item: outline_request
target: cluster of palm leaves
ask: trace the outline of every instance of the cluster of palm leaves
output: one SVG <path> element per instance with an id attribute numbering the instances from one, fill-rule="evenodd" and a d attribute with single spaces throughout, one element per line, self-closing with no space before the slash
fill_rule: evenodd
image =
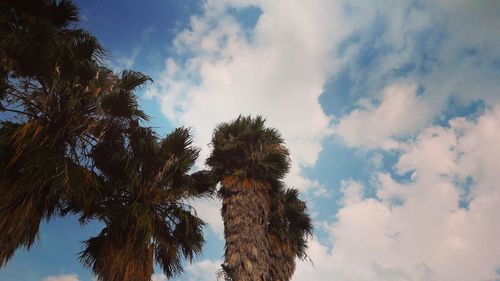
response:
<path id="1" fill-rule="evenodd" d="M 151 128 L 144 125 L 148 118 L 140 109 L 134 92 L 151 79 L 135 71 L 112 72 L 103 62 L 105 51 L 96 38 L 84 30 L 77 28 L 78 8 L 69 0 L 4 0 L 0 4 L 0 267 L 4 266 L 20 246 L 29 249 L 36 240 L 42 221 L 69 214 L 78 214 L 82 225 L 95 219 L 105 225 L 100 234 L 85 241 L 80 261 L 92 270 L 100 281 L 150 281 L 155 261 L 168 277 L 181 274 L 183 259 L 191 260 L 203 250 L 203 221 L 196 216 L 189 199 L 213 195 L 217 182 L 221 183 L 219 194 L 223 200 L 222 213 L 225 225 L 226 249 L 223 271 L 228 280 L 289 280 L 295 268 L 295 257 L 305 258 L 306 239 L 312 229 L 305 203 L 298 199 L 298 191 L 284 188 L 282 180 L 289 167 L 288 153 L 278 132 L 264 127 L 263 118 L 239 117 L 235 122 L 219 124 L 214 133 L 212 155 L 207 161 L 211 171 L 190 172 L 200 151 L 193 146 L 189 130 L 180 127 L 163 138 L 158 137 Z"/>

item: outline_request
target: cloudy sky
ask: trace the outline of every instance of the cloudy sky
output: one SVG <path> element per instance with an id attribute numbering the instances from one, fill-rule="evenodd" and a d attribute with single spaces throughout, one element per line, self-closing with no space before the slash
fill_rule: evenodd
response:
<path id="1" fill-rule="evenodd" d="M 449 281 L 500 280 L 500 108 L 500 1 L 496 0 L 315 0 L 301 1 L 290 0 L 124 1 L 80 0 L 82 25 L 92 31 L 109 50 L 109 62 L 116 70 L 131 68 L 149 74 L 156 82 L 138 93 L 143 109 L 154 118 L 151 124 L 162 136 L 180 124 L 192 128 L 196 144 L 203 150 L 197 166 L 203 168 L 212 131 L 217 123 L 232 120 L 240 114 L 264 115 L 268 125 L 281 131 L 291 152 L 293 164 L 286 184 L 300 189 L 315 223 L 315 235 L 310 240 L 308 253 L 310 260 L 299 263 L 294 280 L 376 281 L 380 280 Z M 7 267 L 0 271 L 0 281 L 89 281 L 93 278 L 88 270 L 81 267 L 76 260 L 81 241 L 101 230 L 97 223 L 81 228 L 74 217 L 49 222 L 42 227 L 40 241 L 30 252 L 19 251 Z M 222 223 L 219 213 L 220 203 L 214 199 L 194 202 L 199 214 L 209 225 L 206 230 L 207 243 L 203 255 L 189 266 L 179 280 L 212 281 L 221 262 L 223 250 Z M 159 273 L 155 281 L 166 279 Z"/>

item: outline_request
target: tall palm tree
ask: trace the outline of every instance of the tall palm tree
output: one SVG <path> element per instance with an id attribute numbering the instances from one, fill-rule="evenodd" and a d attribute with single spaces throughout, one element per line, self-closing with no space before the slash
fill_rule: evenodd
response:
<path id="1" fill-rule="evenodd" d="M 295 258 L 306 259 L 307 240 L 308 236 L 312 235 L 312 222 L 307 212 L 306 204 L 298 198 L 298 190 L 290 188 L 282 190 L 277 194 L 273 201 L 270 220 L 268 236 L 271 252 L 271 256 L 270 265 L 272 269 L 273 276 L 270 280 L 281 281 L 286 281 L 290 280 L 295 270 Z"/>
<path id="2" fill-rule="evenodd" d="M 276 184 L 285 175 L 289 168 L 289 154 L 278 131 L 264 126 L 264 119 L 260 116 L 255 118 L 241 116 L 232 122 L 219 124 L 215 129 L 212 140 L 213 150 L 207 162 L 216 176 L 221 182 L 221 188 L 219 194 L 222 199 L 222 215 L 224 222 L 224 231 L 226 243 L 223 269 L 228 279 L 241 281 L 260 280 L 270 280 L 271 276 L 270 259 L 270 244 L 267 235 L 270 214 L 273 196 L 278 193 L 280 186 Z"/>
<path id="3" fill-rule="evenodd" d="M 193 148 L 188 130 L 183 128 L 177 129 L 160 141 L 149 128 L 137 126 L 132 128 L 124 134 L 120 131 L 108 131 L 103 142 L 96 146 L 93 153 L 98 168 L 103 174 L 105 185 L 109 187 L 94 216 L 104 223 L 105 227 L 98 236 L 85 241 L 85 248 L 80 257 L 84 265 L 92 268 L 99 281 L 151 281 L 154 261 L 158 263 L 168 278 L 182 272 L 181 261 L 183 256 L 191 260 L 195 255 L 200 253 L 204 242 L 202 231 L 203 222 L 195 214 L 187 200 L 191 198 L 211 195 L 215 188 L 215 182 L 210 174 L 204 171 L 188 174 L 198 155 L 198 150 Z"/>

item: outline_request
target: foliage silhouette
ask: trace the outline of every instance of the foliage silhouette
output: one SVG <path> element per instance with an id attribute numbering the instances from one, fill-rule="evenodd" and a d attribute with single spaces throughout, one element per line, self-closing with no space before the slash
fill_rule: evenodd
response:
<path id="1" fill-rule="evenodd" d="M 105 51 L 96 38 L 84 30 L 77 28 L 78 8 L 69 0 L 8 0 L 0 2 L 0 109 L 3 118 L 0 122 L 0 234 L 0 266 L 4 266 L 19 247 L 30 248 L 36 240 L 41 221 L 71 213 L 79 215 L 81 223 L 99 219 L 105 226 L 101 234 L 86 241 L 81 256 L 82 263 L 92 269 L 102 281 L 150 280 L 153 269 L 153 260 L 157 261 L 169 277 L 182 272 L 181 257 L 191 259 L 200 252 L 203 244 L 202 228 L 203 224 L 189 204 L 188 199 L 211 195 L 216 182 L 208 171 L 188 173 L 198 155 L 198 150 L 192 147 L 189 131 L 180 127 L 161 141 L 151 129 L 142 125 L 149 118 L 140 110 L 134 92 L 150 80 L 145 74 L 127 70 L 117 75 L 103 64 Z"/>

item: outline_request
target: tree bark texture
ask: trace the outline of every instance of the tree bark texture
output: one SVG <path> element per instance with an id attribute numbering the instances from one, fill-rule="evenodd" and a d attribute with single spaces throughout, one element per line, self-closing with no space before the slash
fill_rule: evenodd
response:
<path id="1" fill-rule="evenodd" d="M 267 235 L 267 228 L 270 206 L 270 199 L 266 185 L 258 181 L 248 180 L 237 180 L 226 178 L 223 182 L 223 198 L 222 215 L 224 222 L 224 231 L 226 243 L 225 250 L 225 260 L 223 267 L 227 275 L 234 281 L 265 281 L 270 280 L 270 261 L 269 242 Z"/>

